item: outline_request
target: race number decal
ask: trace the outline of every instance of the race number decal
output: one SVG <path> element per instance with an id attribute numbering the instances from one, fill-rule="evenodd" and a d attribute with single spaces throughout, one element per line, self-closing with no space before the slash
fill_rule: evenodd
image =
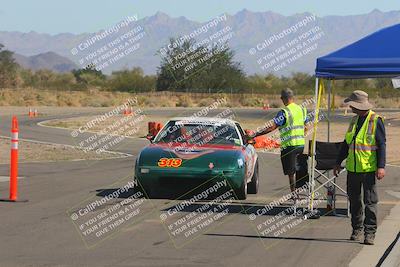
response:
<path id="1" fill-rule="evenodd" d="M 182 163 L 182 159 L 178 158 L 161 158 L 158 162 L 158 166 L 161 167 L 171 167 L 176 168 L 180 167 Z"/>

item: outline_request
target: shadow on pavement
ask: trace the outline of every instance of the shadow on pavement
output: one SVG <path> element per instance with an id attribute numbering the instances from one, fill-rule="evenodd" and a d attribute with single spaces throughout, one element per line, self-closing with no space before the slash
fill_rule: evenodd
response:
<path id="1" fill-rule="evenodd" d="M 343 243 L 360 243 L 357 241 L 353 241 L 346 239 L 323 238 L 313 238 L 293 237 L 282 237 L 266 236 L 250 235 L 230 234 L 204 234 L 208 236 L 230 237 L 235 237 L 256 238 L 266 239 L 277 240 L 286 240 L 307 241 L 313 241 L 324 242 Z"/>
<path id="2" fill-rule="evenodd" d="M 259 203 L 254 203 L 243 201 L 232 201 L 228 203 L 223 201 L 222 202 L 212 203 L 214 199 L 212 195 L 203 201 L 194 202 L 184 206 L 180 205 L 183 201 L 189 199 L 197 194 L 197 190 L 183 196 L 175 191 L 165 191 L 163 192 L 173 198 L 166 198 L 169 199 L 179 201 L 164 209 L 161 211 L 165 211 L 173 209 L 179 206 L 179 211 L 188 213 L 196 211 L 204 213 L 213 208 L 217 208 L 221 203 L 225 203 L 225 207 L 228 208 L 228 213 L 233 214 L 243 214 L 247 215 L 254 214 L 261 214 L 261 216 L 274 216 L 282 212 L 286 213 L 287 215 L 291 215 L 293 213 L 291 208 L 294 207 L 289 203 L 284 203 L 279 206 L 275 206 L 271 209 L 266 211 L 262 211 L 268 203 L 262 205 Z M 111 195 L 119 189 L 117 188 L 113 188 L 109 189 L 96 189 L 96 196 L 103 197 Z M 119 195 L 118 199 L 123 199 L 131 197 L 138 191 L 135 189 L 129 189 L 129 190 L 120 194 Z M 333 212 L 324 208 L 319 208 L 320 216 L 335 216 Z M 335 212 L 339 215 L 347 215 L 347 209 L 336 209 Z M 206 204 L 210 204 L 208 209 L 201 209 Z M 303 207 L 298 207 L 298 209 L 305 208 Z M 166 199 L 159 196 L 160 199 Z"/>

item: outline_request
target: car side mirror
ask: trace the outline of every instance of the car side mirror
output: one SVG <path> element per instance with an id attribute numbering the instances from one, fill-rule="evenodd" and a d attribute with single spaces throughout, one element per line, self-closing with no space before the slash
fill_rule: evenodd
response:
<path id="1" fill-rule="evenodd" d="M 251 145 L 255 145 L 256 143 L 255 139 L 253 138 L 248 138 L 246 143 Z"/>
<path id="2" fill-rule="evenodd" d="M 149 134 L 146 135 L 146 139 L 150 141 L 150 142 L 154 142 L 153 141 L 155 137 L 154 135 L 153 137 L 153 135 L 149 133 Z"/>
<path id="3" fill-rule="evenodd" d="M 255 134 L 254 130 L 246 129 L 244 130 L 246 135 L 245 138 L 247 139 L 245 140 L 246 144 L 249 144 L 254 145 L 256 142 L 254 138 Z"/>

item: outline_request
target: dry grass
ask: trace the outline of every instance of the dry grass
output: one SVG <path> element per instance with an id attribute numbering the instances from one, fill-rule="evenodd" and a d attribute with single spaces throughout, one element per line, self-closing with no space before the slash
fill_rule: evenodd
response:
<path id="1" fill-rule="evenodd" d="M 281 101 L 278 95 L 250 94 L 188 93 L 162 92 L 130 93 L 102 91 L 95 89 L 91 89 L 86 91 L 42 90 L 25 88 L 23 89 L 0 89 L 0 106 L 45 106 L 68 107 L 110 107 L 120 105 L 137 96 L 139 107 L 203 107 L 209 105 L 217 99 L 224 97 L 228 100 L 226 104 L 227 107 L 261 107 L 264 103 L 268 103 L 272 107 L 281 107 Z M 400 99 L 396 98 L 384 99 L 380 98 L 371 100 L 376 103 L 376 107 L 395 108 L 400 108 Z M 297 98 L 298 102 L 312 98 L 314 95 L 299 95 Z M 336 96 L 335 101 L 336 107 L 342 107 L 343 97 Z"/>
<path id="2" fill-rule="evenodd" d="M 69 107 L 84 107 L 88 106 L 93 107 L 107 107 L 119 105 L 127 101 L 132 95 L 125 93 L 101 92 L 97 90 L 79 91 L 69 91 L 43 90 L 31 89 L 27 89 L 4 89 L 0 90 L 0 106 L 46 106 Z"/>

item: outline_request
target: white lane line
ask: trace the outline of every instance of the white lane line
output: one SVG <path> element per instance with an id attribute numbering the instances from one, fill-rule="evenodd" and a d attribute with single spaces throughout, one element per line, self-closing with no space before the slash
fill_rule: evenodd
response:
<path id="1" fill-rule="evenodd" d="M 400 203 L 397 203 L 391 210 L 389 215 L 385 217 L 380 226 L 378 227 L 374 246 L 365 245 L 355 258 L 350 262 L 349 266 L 354 267 L 359 267 L 376 266 L 376 265 L 384 254 L 387 249 L 397 236 L 400 230 Z M 385 261 L 383 266 L 393 266 L 391 265 L 385 265 L 387 259 L 392 256 L 390 252 L 388 257 Z M 399 248 L 397 248 L 391 251 L 397 253 Z M 390 194 L 394 191 L 385 191 Z M 399 242 L 397 242 L 397 246 L 399 246 Z"/>
<path id="2" fill-rule="evenodd" d="M 262 154 L 269 154 L 280 155 L 280 153 L 278 152 L 267 151 L 261 150 L 257 150 L 256 148 L 256 152 Z"/>
<path id="3" fill-rule="evenodd" d="M 41 141 L 29 139 L 21 139 L 20 137 L 19 141 L 22 141 L 35 143 L 49 145 L 58 146 L 62 146 L 79 150 L 84 150 L 78 146 L 69 145 L 65 144 L 55 143 L 51 142 Z M 133 156 L 132 154 L 120 152 L 114 151 L 104 150 L 104 152 L 112 154 L 120 155 L 124 157 L 129 157 Z M 12 139 L 9 137 L 0 135 L 1 138 L 10 139 Z"/>
<path id="4" fill-rule="evenodd" d="M 9 176 L 0 176 L 0 182 L 9 182 L 10 178 Z M 24 179 L 24 177 L 17 177 L 17 180 Z"/>
<path id="5" fill-rule="evenodd" d="M 387 190 L 386 193 L 388 193 L 388 194 L 400 199 L 400 191 Z"/>
<path id="6" fill-rule="evenodd" d="M 386 164 L 387 166 L 400 168 L 400 165 Z"/>

